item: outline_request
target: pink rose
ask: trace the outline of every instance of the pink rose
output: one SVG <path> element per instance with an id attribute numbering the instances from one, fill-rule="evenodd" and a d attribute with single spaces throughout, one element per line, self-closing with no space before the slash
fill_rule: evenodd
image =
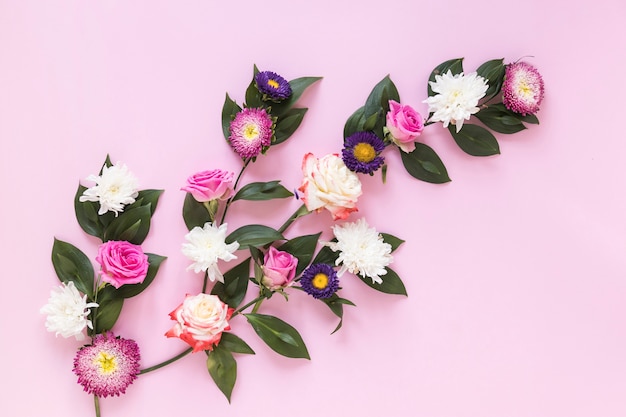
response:
<path id="1" fill-rule="evenodd" d="M 231 195 L 234 175 L 232 172 L 223 171 L 218 169 L 199 172 L 191 176 L 187 180 L 187 185 L 181 188 L 181 190 L 191 193 L 194 198 L 199 202 L 206 202 L 217 199 L 222 200 L 226 199 Z"/>
<path id="2" fill-rule="evenodd" d="M 407 105 L 402 105 L 393 100 L 389 100 L 390 109 L 386 116 L 386 127 L 390 134 L 393 142 L 403 151 L 409 153 L 415 149 L 415 139 L 422 133 L 424 126 L 424 122 L 422 116 L 411 107 Z"/>
<path id="3" fill-rule="evenodd" d="M 228 321 L 231 317 L 234 310 L 220 300 L 218 296 L 201 293 L 194 296 L 188 294 L 181 305 L 171 312 L 169 317 L 177 323 L 164 335 L 168 337 L 177 337 L 189 344 L 193 348 L 193 352 L 197 352 L 203 350 L 212 350 L 220 342 L 221 338 L 222 332 L 230 329 Z"/>
<path id="4" fill-rule="evenodd" d="M 100 246 L 96 260 L 101 266 L 100 274 L 103 281 L 113 285 L 116 289 L 125 284 L 135 284 L 143 282 L 147 274 L 149 265 L 148 261 L 148 257 L 142 250 L 140 246 L 132 244 L 126 241 L 107 241 Z"/>
<path id="5" fill-rule="evenodd" d="M 295 275 L 298 259 L 287 252 L 280 251 L 273 247 L 270 247 L 264 258 L 263 273 L 262 284 L 272 290 L 286 287 L 292 284 Z"/>
<path id="6" fill-rule="evenodd" d="M 301 185 L 298 189 L 302 193 L 301 197 L 308 210 L 320 211 L 324 208 L 330 211 L 334 220 L 347 218 L 351 212 L 357 211 L 356 203 L 358 198 L 362 193 L 361 184 L 357 174 L 348 169 L 342 159 L 336 154 L 330 154 L 318 159 L 311 152 L 304 156 L 302 167 L 304 177 Z"/>

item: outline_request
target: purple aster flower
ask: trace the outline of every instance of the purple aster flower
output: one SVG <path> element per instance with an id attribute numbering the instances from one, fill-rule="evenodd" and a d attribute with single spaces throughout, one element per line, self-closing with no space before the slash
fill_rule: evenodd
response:
<path id="1" fill-rule="evenodd" d="M 234 119 L 230 124 L 230 132 L 229 141 L 231 145 L 241 158 L 248 158 L 255 157 L 266 150 L 270 146 L 274 132 L 274 121 L 264 108 L 246 108 L 237 113 Z"/>
<path id="2" fill-rule="evenodd" d="M 300 282 L 302 289 L 307 293 L 317 299 L 331 297 L 339 288 L 339 281 L 336 272 L 333 267 L 327 264 L 319 263 L 310 266 L 304 271 L 301 277 Z"/>
<path id="3" fill-rule="evenodd" d="M 385 148 L 384 142 L 377 135 L 372 132 L 366 131 L 357 132 L 346 138 L 342 152 L 342 158 L 346 166 L 353 172 L 371 174 L 382 166 L 385 158 L 379 155 Z"/>
<path id="4" fill-rule="evenodd" d="M 503 103 L 507 109 L 522 115 L 535 114 L 538 110 L 544 95 L 544 83 L 542 77 L 535 67 L 525 62 L 519 62 L 506 65 L 504 82 L 502 87 L 503 99 Z"/>
<path id="5" fill-rule="evenodd" d="M 258 89 L 263 95 L 263 100 L 270 100 L 275 102 L 279 102 L 291 96 L 292 90 L 289 82 L 279 75 L 270 71 L 264 71 L 257 73 L 254 79 Z"/>
<path id="6" fill-rule="evenodd" d="M 139 372 L 139 365 L 140 355 L 138 346 L 135 341 L 114 336 L 111 332 L 95 335 L 91 345 L 83 346 L 76 354 L 73 371 L 78 377 L 78 383 L 83 386 L 84 391 L 99 397 L 116 396 L 125 393 L 126 388 L 136 379 Z"/>

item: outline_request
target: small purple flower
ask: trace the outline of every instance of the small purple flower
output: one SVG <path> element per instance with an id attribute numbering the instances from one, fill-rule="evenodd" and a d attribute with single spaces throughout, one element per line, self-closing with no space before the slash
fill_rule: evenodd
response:
<path id="1" fill-rule="evenodd" d="M 336 272 L 332 266 L 327 264 L 319 263 L 317 264 L 313 264 L 306 269 L 301 276 L 300 283 L 303 290 L 310 295 L 317 299 L 328 298 L 332 296 L 339 288 L 339 280 Z"/>
<path id="2" fill-rule="evenodd" d="M 254 79 L 258 89 L 263 95 L 263 100 L 270 100 L 275 102 L 279 102 L 286 99 L 291 96 L 292 90 L 289 82 L 279 75 L 270 71 L 263 71 L 258 73 L 257 73 Z"/>
<path id="3" fill-rule="evenodd" d="M 371 174 L 382 166 L 384 162 L 384 157 L 380 156 L 385 147 L 384 143 L 377 135 L 372 132 L 366 131 L 359 131 L 346 138 L 342 152 L 342 158 L 346 166 L 353 172 Z"/>
<path id="4" fill-rule="evenodd" d="M 230 131 L 229 142 L 242 159 L 255 157 L 269 148 L 274 134 L 274 121 L 264 108 L 245 108 L 237 113 L 234 119 L 230 124 Z"/>
<path id="5" fill-rule="evenodd" d="M 87 393 L 100 397 L 115 396 L 125 393 L 126 388 L 136 379 L 139 372 L 139 365 L 140 355 L 138 346 L 135 341 L 114 336 L 111 332 L 95 335 L 91 345 L 83 346 L 76 354 L 73 371 L 78 377 L 78 382 Z"/>
<path id="6" fill-rule="evenodd" d="M 524 116 L 529 114 L 533 114 L 538 111 L 544 95 L 544 83 L 542 77 L 536 68 L 525 62 L 517 62 L 506 65 L 504 82 L 502 87 L 503 99 L 503 103 L 507 109 Z"/>

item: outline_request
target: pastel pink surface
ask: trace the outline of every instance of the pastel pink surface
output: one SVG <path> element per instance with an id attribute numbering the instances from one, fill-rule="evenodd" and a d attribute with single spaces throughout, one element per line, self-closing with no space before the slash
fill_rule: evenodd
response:
<path id="1" fill-rule="evenodd" d="M 386 153 L 389 169 L 384 186 L 379 177 L 365 178 L 359 213 L 380 230 L 406 239 L 392 265 L 407 285 L 408 298 L 375 293 L 355 279 L 342 279 L 342 295 L 358 304 L 346 310 L 343 329 L 331 336 L 337 320 L 324 305 L 294 290 L 288 303 L 276 296 L 263 305 L 262 311 L 285 319 L 301 332 L 313 360 L 285 359 L 266 348 L 241 316 L 231 324 L 258 354 L 238 356 L 238 380 L 229 405 L 210 379 L 203 353 L 194 354 L 169 367 L 139 378 L 122 397 L 101 400 L 104 417 L 193 415 L 316 416 L 624 416 L 626 383 L 626 219 L 624 140 L 620 129 L 625 89 L 618 70 L 626 66 L 623 50 L 625 5 L 619 0 L 574 4 L 533 0 L 521 3 L 453 0 L 446 2 L 378 1 L 243 2 L 0 1 L 0 187 L 5 193 L 0 215 L 5 286 L 0 294 L 4 390 L 0 391 L 1 416 L 93 416 L 93 399 L 82 391 L 70 369 L 79 342 L 46 333 L 40 309 L 57 281 L 49 258 L 54 236 L 95 255 L 98 241 L 83 234 L 73 215 L 73 198 L 78 182 L 98 170 L 107 153 L 130 167 L 145 188 L 165 188 L 144 250 L 168 256 L 154 284 L 143 294 L 127 302 L 115 332 L 139 342 L 145 367 L 185 350 L 184 342 L 163 337 L 172 324 L 167 314 L 202 285 L 179 250 L 186 230 L 180 214 L 184 193 L 180 190 L 189 174 L 208 169 L 239 170 L 239 160 L 223 140 L 219 118 L 226 91 L 240 103 L 255 64 L 291 79 L 302 76 L 325 77 L 301 98 L 309 110 L 296 136 L 258 160 L 245 179 L 262 181 L 281 179 L 287 188 L 299 187 L 301 157 L 308 151 L 318 156 L 340 151 L 344 121 L 361 105 L 376 82 L 390 73 L 404 102 L 425 113 L 426 81 L 434 65 L 461 56 L 468 72 L 490 58 L 504 58 L 508 63 L 523 57 L 541 70 L 546 83 L 546 98 L 539 113 L 541 124 L 513 136 L 499 135 L 502 155 L 478 159 L 464 154 L 440 126 L 428 126 L 420 138 L 435 149 L 445 162 L 453 181 L 445 185 L 426 184 L 408 177 L 397 153 Z M 251 221 L 277 226 L 299 205 L 295 200 L 250 213 L 244 205 L 232 206 L 232 227 Z M 292 233 L 314 231 L 332 224 L 327 212 L 305 218 Z"/>

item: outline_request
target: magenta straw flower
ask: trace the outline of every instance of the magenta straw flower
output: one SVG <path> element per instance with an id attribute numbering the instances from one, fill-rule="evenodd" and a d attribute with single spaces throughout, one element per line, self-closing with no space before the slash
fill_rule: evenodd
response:
<path id="1" fill-rule="evenodd" d="M 124 393 L 127 387 L 136 379 L 139 372 L 139 365 L 140 355 L 138 345 L 132 340 L 115 337 L 113 333 L 96 334 L 91 345 L 84 346 L 76 354 L 73 371 L 78 377 L 78 383 L 83 386 L 85 391 L 98 397 L 117 396 Z"/>
<path id="2" fill-rule="evenodd" d="M 274 121 L 264 108 L 246 108 L 237 113 L 230 125 L 230 131 L 229 142 L 234 149 L 241 158 L 247 158 L 256 157 L 270 146 L 274 131 Z"/>
<path id="3" fill-rule="evenodd" d="M 542 77 L 535 67 L 525 62 L 517 62 L 506 66 L 504 83 L 502 87 L 503 97 L 503 103 L 507 109 L 522 115 L 534 114 L 538 111 L 544 95 L 544 83 Z"/>

